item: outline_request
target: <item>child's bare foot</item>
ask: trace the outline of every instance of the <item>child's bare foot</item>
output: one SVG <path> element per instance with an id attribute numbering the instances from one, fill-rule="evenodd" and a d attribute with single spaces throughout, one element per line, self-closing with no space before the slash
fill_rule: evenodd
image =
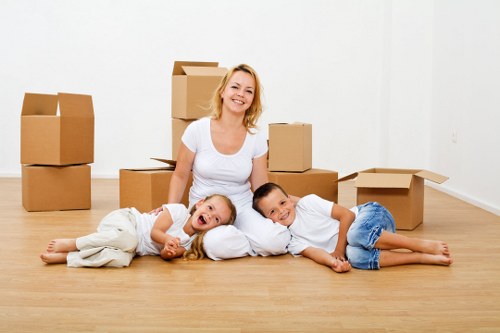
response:
<path id="1" fill-rule="evenodd" d="M 453 263 L 453 259 L 448 255 L 436 254 L 430 254 L 422 253 L 421 259 L 421 263 L 424 264 L 428 264 L 441 265 L 448 266 L 452 264 Z"/>
<path id="2" fill-rule="evenodd" d="M 60 253 L 76 251 L 77 250 L 76 243 L 76 239 L 54 239 L 56 240 L 51 240 L 48 245 L 47 250 L 48 253 Z"/>
<path id="3" fill-rule="evenodd" d="M 430 254 L 442 255 L 449 256 L 450 254 L 449 250 L 448 245 L 447 243 L 442 241 L 426 240 L 422 240 L 421 243 L 421 248 L 422 248 L 419 252 Z"/>
<path id="4" fill-rule="evenodd" d="M 67 257 L 68 253 L 60 252 L 62 253 L 44 253 L 40 254 L 40 257 L 42 261 L 48 264 L 62 264 L 67 262 Z"/>

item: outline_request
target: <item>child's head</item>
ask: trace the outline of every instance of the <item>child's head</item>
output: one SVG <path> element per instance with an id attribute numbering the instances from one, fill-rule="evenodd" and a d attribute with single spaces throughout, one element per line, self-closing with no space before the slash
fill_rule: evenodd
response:
<path id="1" fill-rule="evenodd" d="M 193 206 L 190 213 L 192 217 L 191 222 L 194 230 L 199 233 L 193 241 L 189 250 L 184 253 L 183 257 L 189 260 L 196 260 L 204 258 L 205 254 L 203 248 L 203 239 L 206 232 L 220 225 L 231 225 L 234 223 L 236 216 L 236 208 L 230 199 L 223 195 L 217 194 L 213 194 L 201 200 Z"/>
<path id="2" fill-rule="evenodd" d="M 254 193 L 253 198 L 253 208 L 265 217 L 270 219 L 274 222 L 281 224 L 288 227 L 292 224 L 295 218 L 295 208 L 293 203 L 283 188 L 277 184 L 273 183 L 266 183 L 258 188 Z"/>

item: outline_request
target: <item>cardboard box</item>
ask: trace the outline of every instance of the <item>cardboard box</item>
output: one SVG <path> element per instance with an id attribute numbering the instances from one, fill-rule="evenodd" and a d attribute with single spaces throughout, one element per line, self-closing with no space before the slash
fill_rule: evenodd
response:
<path id="1" fill-rule="evenodd" d="M 212 97 L 223 76 L 227 73 L 227 69 L 219 67 L 217 62 L 197 62 L 175 61 L 172 76 L 172 117 L 183 119 L 198 119 L 208 115 L 210 113 L 209 108 Z"/>
<path id="2" fill-rule="evenodd" d="M 397 229 L 406 230 L 413 230 L 423 222 L 424 200 L 424 180 L 429 180 L 441 184 L 449 178 L 429 171 L 417 169 L 400 169 L 372 168 L 343 177 L 338 181 L 343 181 L 355 178 L 355 186 L 357 189 L 357 205 L 371 201 L 378 202 L 389 210 L 394 217 Z"/>
<path id="3" fill-rule="evenodd" d="M 195 120 L 186 120 L 182 119 L 172 118 L 172 156 L 173 158 L 177 158 L 178 153 L 181 142 L 182 135 L 183 135 L 185 130 L 190 123 L 194 121 Z"/>
<path id="4" fill-rule="evenodd" d="M 338 173 L 334 171 L 319 169 L 311 169 L 301 173 L 281 172 L 268 172 L 269 181 L 277 184 L 283 187 L 288 194 L 300 197 L 310 194 L 315 194 L 329 201 L 338 202 L 338 185 L 337 181 L 338 177 Z"/>
<path id="5" fill-rule="evenodd" d="M 269 171 L 275 171 L 302 172 L 312 167 L 312 125 L 304 123 L 278 123 L 274 124 L 269 124 Z"/>
<path id="6" fill-rule="evenodd" d="M 175 161 L 159 159 L 156 159 L 170 165 L 164 167 L 156 168 L 132 169 L 120 169 L 120 208 L 133 207 L 142 212 L 148 212 L 159 207 L 163 204 L 167 203 L 170 180 L 173 174 L 175 167 Z M 192 182 L 192 176 L 190 176 L 182 199 L 182 203 L 188 206 L 189 202 L 189 192 Z"/>
<path id="7" fill-rule="evenodd" d="M 66 210 L 91 209 L 91 169 L 89 165 L 55 166 L 22 165 L 22 203 L 24 208 L 28 211 L 51 211 Z"/>
<path id="8" fill-rule="evenodd" d="M 62 93 L 54 95 L 26 93 L 24 98 L 21 117 L 21 164 L 58 165 L 86 164 L 94 162 L 94 117 L 92 97 L 88 95 L 82 95 Z M 58 106 L 60 115 L 57 114 Z"/>

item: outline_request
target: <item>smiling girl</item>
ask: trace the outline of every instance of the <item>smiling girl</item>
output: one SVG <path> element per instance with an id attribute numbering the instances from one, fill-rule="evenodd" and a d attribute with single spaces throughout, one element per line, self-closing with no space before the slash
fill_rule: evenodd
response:
<path id="1" fill-rule="evenodd" d="M 236 209 L 229 198 L 223 195 L 215 194 L 198 201 L 189 212 L 183 204 L 168 204 L 163 206 L 163 210 L 159 215 L 153 214 L 141 213 L 134 208 L 126 208 L 113 211 L 104 218 L 99 225 L 96 233 L 74 239 L 57 239 L 50 241 L 46 252 L 40 255 L 42 261 L 48 264 L 58 264 L 67 263 L 67 267 L 128 267 L 134 256 L 158 255 L 167 260 L 183 256 L 188 259 L 200 259 L 204 257 L 203 246 L 203 237 L 207 231 L 222 225 L 232 224 L 236 217 Z"/>

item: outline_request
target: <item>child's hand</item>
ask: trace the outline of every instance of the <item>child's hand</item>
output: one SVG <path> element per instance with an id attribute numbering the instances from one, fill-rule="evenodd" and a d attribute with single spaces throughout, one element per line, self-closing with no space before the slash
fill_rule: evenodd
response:
<path id="1" fill-rule="evenodd" d="M 163 211 L 163 206 L 162 206 L 160 207 L 159 207 L 150 211 L 149 214 L 157 215 Z"/>
<path id="2" fill-rule="evenodd" d="M 345 253 L 341 252 L 342 251 L 335 250 L 335 251 L 331 253 L 331 256 L 336 259 L 344 261 L 348 260 L 347 259 L 345 256 Z"/>
<path id="3" fill-rule="evenodd" d="M 334 258 L 331 267 L 335 272 L 340 273 L 346 272 L 350 271 L 352 267 L 350 263 L 349 262 L 345 260 L 341 260 Z"/>

